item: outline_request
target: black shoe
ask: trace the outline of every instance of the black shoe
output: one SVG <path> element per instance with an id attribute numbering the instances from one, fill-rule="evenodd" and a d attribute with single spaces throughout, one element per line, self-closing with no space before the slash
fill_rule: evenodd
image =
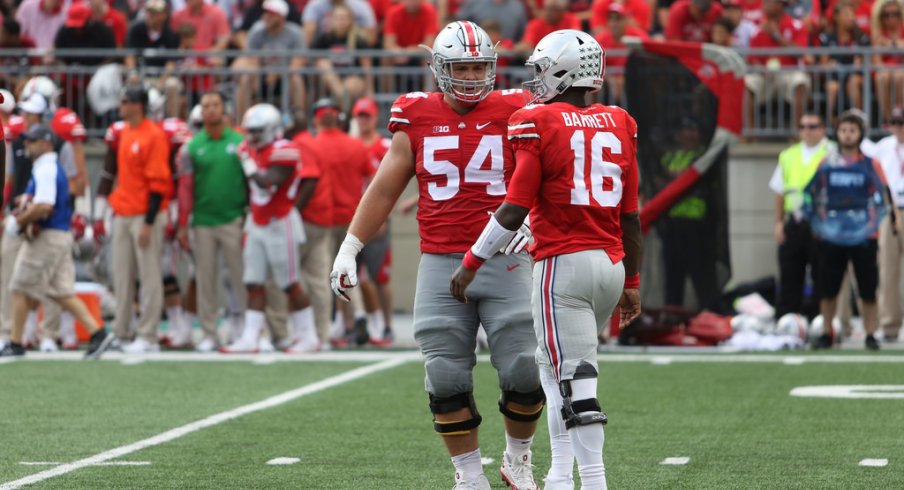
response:
<path id="1" fill-rule="evenodd" d="M 833 346 L 833 339 L 831 335 L 827 334 L 823 334 L 817 338 L 813 343 L 813 349 L 831 349 Z"/>
<path id="2" fill-rule="evenodd" d="M 865 343 L 866 350 L 877 351 L 881 348 L 880 347 L 878 342 L 872 334 L 866 336 Z"/>
<path id="3" fill-rule="evenodd" d="M 99 359 L 104 352 L 109 348 L 115 339 L 114 335 L 108 333 L 102 328 L 91 335 L 89 347 L 85 355 L 85 359 Z"/>
<path id="4" fill-rule="evenodd" d="M 393 330 L 389 327 L 385 327 L 383 337 L 384 342 L 386 342 L 390 343 L 394 342 L 394 334 Z"/>
<path id="5" fill-rule="evenodd" d="M 368 343 L 370 339 L 369 334 L 367 330 L 367 321 L 366 317 L 361 317 L 355 320 L 353 328 L 353 335 L 354 343 L 358 346 L 362 346 Z"/>
<path id="6" fill-rule="evenodd" d="M 0 352 L 0 357 L 20 357 L 25 355 L 25 350 L 22 344 L 20 344 L 9 342 Z"/>

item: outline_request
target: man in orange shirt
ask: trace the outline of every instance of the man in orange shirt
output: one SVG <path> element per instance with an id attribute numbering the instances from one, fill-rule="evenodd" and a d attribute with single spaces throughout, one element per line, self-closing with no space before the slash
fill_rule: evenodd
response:
<path id="1" fill-rule="evenodd" d="M 147 92 L 141 86 L 130 86 L 124 90 L 120 112 L 126 125 L 121 134 L 117 157 L 117 182 L 109 198 L 109 204 L 113 212 L 112 248 L 114 277 L 113 284 L 117 304 L 113 332 L 120 341 L 128 338 L 135 287 L 136 271 L 141 285 L 141 305 L 136 339 L 124 348 L 124 352 L 141 353 L 158 351 L 158 329 L 163 303 L 161 256 L 166 213 L 168 202 L 173 193 L 173 183 L 169 160 L 170 151 L 167 136 L 159 126 L 145 116 L 148 102 Z"/>
<path id="2" fill-rule="evenodd" d="M 340 129 L 339 106 L 332 99 L 321 99 L 314 105 L 314 122 L 318 132 L 314 141 L 318 153 L 321 175 L 313 196 L 302 212 L 307 231 L 311 228 L 315 233 L 308 234 L 309 244 L 314 236 L 322 236 L 326 244 L 318 248 L 318 253 L 308 253 L 305 258 L 306 266 L 316 270 L 319 276 L 316 280 L 310 281 L 310 289 L 325 287 L 327 294 L 325 302 L 317 303 L 321 296 L 312 294 L 318 333 L 322 341 L 327 339 L 332 300 L 329 294 L 329 275 L 332 257 L 336 254 L 363 194 L 363 189 L 375 171 L 367 149 L 361 141 L 351 137 Z M 367 342 L 366 323 L 359 295 L 353 301 L 353 311 L 361 317 L 361 333 L 357 342 L 362 343 Z M 345 320 L 346 333 L 350 333 L 351 316 L 347 310 L 342 312 Z M 339 339 L 339 345 L 343 345 L 345 339 Z"/>

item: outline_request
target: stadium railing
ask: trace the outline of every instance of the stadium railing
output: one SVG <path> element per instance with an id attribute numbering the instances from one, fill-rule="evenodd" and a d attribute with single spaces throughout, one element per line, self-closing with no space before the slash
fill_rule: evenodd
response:
<path id="1" fill-rule="evenodd" d="M 95 50 L 79 49 L 48 52 L 36 50 L 0 50 L 0 84 L 15 92 L 15 85 L 31 76 L 46 75 L 54 79 L 61 88 L 60 103 L 75 110 L 83 119 L 91 137 L 101 137 L 108 124 L 117 118 L 116 109 L 98 115 L 93 111 L 85 94 L 85 88 L 98 71 L 98 66 L 87 66 L 79 62 L 101 59 L 120 63 L 128 56 L 135 56 L 135 70 L 122 69 L 123 77 L 134 75 L 146 81 L 158 82 L 162 92 L 167 84 L 185 97 L 185 109 L 190 109 L 205 89 L 214 88 L 235 96 L 241 76 L 252 75 L 251 88 L 259 92 L 259 98 L 277 105 L 289 116 L 295 109 L 288 89 L 292 77 L 301 77 L 305 84 L 307 106 L 318 97 L 331 95 L 324 81 L 324 71 L 315 65 L 315 60 L 323 58 L 339 61 L 333 52 L 311 50 L 295 52 L 243 51 L 200 52 L 156 50 Z M 843 100 L 835 104 L 834 114 L 828 114 L 826 81 L 858 75 L 862 80 L 862 109 L 870 122 L 873 134 L 880 132 L 887 115 L 880 105 L 875 77 L 878 73 L 904 70 L 904 65 L 875 65 L 873 55 L 902 55 L 896 48 L 783 48 L 777 49 L 740 50 L 743 56 L 771 57 L 790 56 L 799 59 L 808 54 L 815 60 L 814 64 L 789 67 L 777 67 L 749 64 L 746 74 L 763 74 L 768 79 L 785 72 L 802 72 L 811 81 L 806 105 L 822 112 L 828 121 L 849 106 Z M 362 50 L 354 52 L 355 57 L 373 59 L 373 67 L 366 71 L 359 66 L 334 66 L 332 71 L 340 77 L 369 75 L 373 82 L 373 94 L 384 120 L 392 101 L 401 93 L 433 90 L 433 79 L 425 66 L 389 66 L 383 63 L 400 54 L 382 50 Z M 745 97 L 744 137 L 788 139 L 796 134 L 796 121 L 791 121 L 792 107 L 780 94 L 770 96 L 768 89 L 762 98 Z M 507 62 L 497 69 L 497 87 L 516 88 L 531 75 L 523 66 L 523 57 L 503 56 Z M 861 58 L 861 64 L 825 66 L 818 63 L 822 55 L 855 55 Z M 257 69 L 234 69 L 230 66 L 238 57 L 252 57 L 261 60 Z M 598 95 L 601 103 L 625 105 L 624 95 L 615 101 L 607 90 Z M 168 69 L 148 63 L 154 59 L 172 61 L 177 67 Z M 288 68 L 291 58 L 304 58 L 306 66 L 295 70 Z M 624 68 L 611 66 L 606 71 L 606 77 L 622 76 Z M 216 63 L 201 65 L 186 62 L 192 59 L 217 59 Z M 606 57 L 625 56 L 625 50 L 609 50 Z M 52 58 L 66 63 L 43 64 Z M 888 95 L 893 97 L 895 88 L 892 82 Z M 843 83 L 838 97 L 846 97 Z M 105 97 L 119 98 L 117 93 L 106 93 Z M 267 84 L 260 81 L 268 78 L 275 83 Z M 345 60 L 351 55 L 343 53 Z"/>

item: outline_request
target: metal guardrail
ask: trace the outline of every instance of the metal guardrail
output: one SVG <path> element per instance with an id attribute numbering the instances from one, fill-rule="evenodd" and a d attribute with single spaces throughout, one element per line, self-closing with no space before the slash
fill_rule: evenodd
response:
<path id="1" fill-rule="evenodd" d="M 205 89 L 216 88 L 235 98 L 251 101 L 249 92 L 256 92 L 259 98 L 277 104 L 288 114 L 318 97 L 332 95 L 328 83 L 330 72 L 342 79 L 357 76 L 372 82 L 372 92 L 385 118 L 392 101 L 401 93 L 433 90 L 432 76 L 425 66 L 425 56 L 404 66 L 393 66 L 385 63 L 404 53 L 375 50 L 359 50 L 353 54 L 311 50 L 295 52 L 245 51 L 200 52 L 164 50 L 80 50 L 0 50 L 0 84 L 14 91 L 14 84 L 34 75 L 47 75 L 54 79 L 62 90 L 60 103 L 75 110 L 83 119 L 91 136 L 100 137 L 107 125 L 117 118 L 116 113 L 94 114 L 83 91 L 97 70 L 98 61 L 121 62 L 128 57 L 134 57 L 136 67 L 130 72 L 143 79 L 158 81 L 162 91 L 168 86 L 171 95 L 180 94 L 185 98 L 183 106 L 171 105 L 170 112 L 187 112 Z M 743 57 L 811 56 L 817 64 L 789 67 L 770 67 L 754 64 L 747 65 L 747 75 L 760 76 L 772 81 L 792 73 L 801 73 L 810 85 L 806 102 L 807 108 L 818 108 L 829 122 L 848 106 L 843 103 L 829 104 L 827 89 L 830 81 L 860 77 L 862 108 L 871 122 L 873 134 L 879 131 L 888 114 L 879 100 L 893 100 L 894 90 L 903 91 L 904 87 L 884 87 L 888 93 L 878 93 L 876 78 L 878 74 L 904 71 L 904 52 L 894 48 L 784 48 L 780 49 L 740 50 Z M 770 94 L 767 89 L 764 94 L 745 97 L 744 136 L 759 138 L 785 138 L 795 135 L 794 107 L 780 94 Z M 497 86 L 502 88 L 517 87 L 531 75 L 522 65 L 524 55 L 500 55 L 503 61 L 497 71 Z M 820 66 L 819 59 L 823 56 L 844 55 L 861 57 L 860 66 Z M 305 89 L 304 104 L 297 103 L 288 89 L 295 80 L 303 80 Z M 875 65 L 872 55 L 893 55 L 903 58 L 897 65 Z M 625 105 L 624 93 L 616 100 L 608 89 L 598 95 L 601 103 Z M 256 68 L 240 68 L 239 57 L 260 60 Z M 609 67 L 605 75 L 611 78 L 623 75 L 623 67 Z M 371 59 L 371 67 L 338 64 L 353 61 Z M 335 63 L 330 71 L 317 66 L 321 58 Z M 628 55 L 626 50 L 610 50 L 607 57 Z M 305 66 L 298 68 L 289 67 L 293 59 L 303 60 Z M 843 95 L 846 89 L 843 85 L 838 92 Z"/>

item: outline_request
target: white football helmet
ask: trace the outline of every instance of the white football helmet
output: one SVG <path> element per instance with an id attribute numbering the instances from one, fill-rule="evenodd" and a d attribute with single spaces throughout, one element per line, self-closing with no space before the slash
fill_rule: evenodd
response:
<path id="1" fill-rule="evenodd" d="M 148 97 L 148 105 L 146 110 L 148 118 L 157 121 L 163 120 L 165 116 L 166 96 L 159 90 L 155 87 L 151 86 L 147 87 Z"/>
<path id="2" fill-rule="evenodd" d="M 811 321 L 808 331 L 808 341 L 813 342 L 826 332 L 824 323 L 824 319 L 822 315 L 818 315 Z M 842 327 L 840 319 L 837 317 L 833 317 L 832 329 L 835 339 L 841 334 Z"/>
<path id="3" fill-rule="evenodd" d="M 781 336 L 790 336 L 798 338 L 802 340 L 806 340 L 808 334 L 809 324 L 807 318 L 797 313 L 790 313 L 783 315 L 778 321 L 774 333 Z"/>
<path id="4" fill-rule="evenodd" d="M 523 83 L 524 89 L 532 95 L 530 103 L 543 103 L 562 93 L 572 87 L 585 87 L 595 91 L 602 87 L 605 64 L 605 52 L 599 44 L 591 35 L 578 30 L 566 29 L 553 32 L 541 39 L 524 65 L 534 70 L 534 79 Z"/>
<path id="5" fill-rule="evenodd" d="M 48 110 L 51 112 L 55 111 L 58 106 L 58 99 L 61 91 L 51 79 L 45 76 L 37 76 L 30 79 L 23 87 L 20 94 L 20 100 L 28 100 L 33 94 L 38 93 L 45 97 L 48 103 Z"/>
<path id="6" fill-rule="evenodd" d="M 447 24 L 437 35 L 432 48 L 422 45 L 430 54 L 429 67 L 434 74 L 439 90 L 464 104 L 475 104 L 485 99 L 494 88 L 496 73 L 497 52 L 487 33 L 475 23 L 468 21 L 458 21 Z M 487 63 L 484 79 L 474 80 L 454 78 L 452 67 L 457 63 L 482 63 Z"/>
<path id="7" fill-rule="evenodd" d="M 202 109 L 200 104 L 196 104 L 192 109 L 189 115 L 188 123 L 190 128 L 193 133 L 197 133 L 202 129 L 203 125 L 203 118 Z"/>
<path id="8" fill-rule="evenodd" d="M 280 111 L 273 104 L 262 103 L 255 105 L 248 109 L 244 115 L 242 122 L 242 126 L 246 133 L 246 139 L 250 145 L 256 148 L 261 148 L 270 144 L 282 136 L 282 125 Z"/>
<path id="9" fill-rule="evenodd" d="M 0 105 L 0 111 L 8 114 L 12 113 L 16 106 L 16 100 L 13 94 L 9 91 L 5 89 L 0 89 L 0 95 L 2 93 L 3 101 Z"/>

